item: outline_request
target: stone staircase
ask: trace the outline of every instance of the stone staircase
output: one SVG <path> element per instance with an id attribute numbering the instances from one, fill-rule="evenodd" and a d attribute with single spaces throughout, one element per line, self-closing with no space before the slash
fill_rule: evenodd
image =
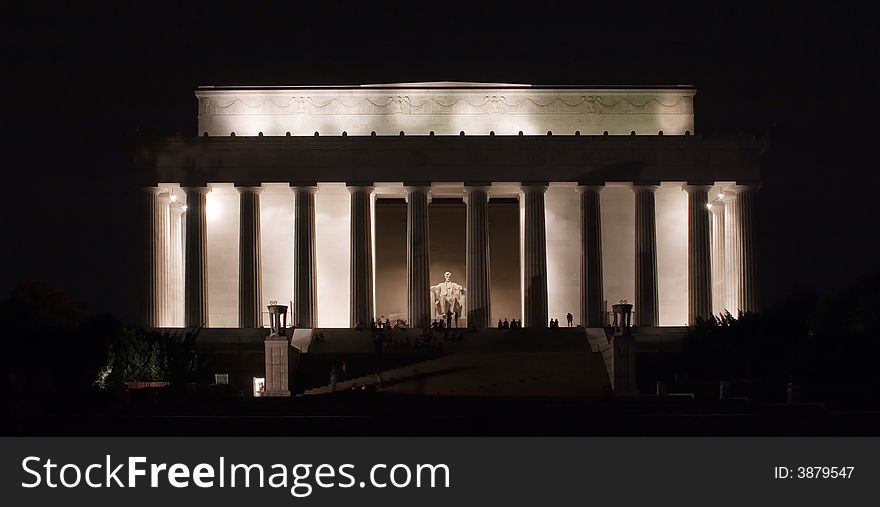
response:
<path id="1" fill-rule="evenodd" d="M 610 388 L 607 371 L 601 353 L 591 348 L 583 329 L 546 330 L 488 330 L 464 340 L 445 344 L 443 355 L 403 366 L 387 369 L 378 374 L 364 375 L 337 382 L 336 391 L 344 391 L 360 387 L 415 395 L 462 396 L 603 396 Z M 329 384 L 304 391 L 307 396 L 331 393 Z"/>

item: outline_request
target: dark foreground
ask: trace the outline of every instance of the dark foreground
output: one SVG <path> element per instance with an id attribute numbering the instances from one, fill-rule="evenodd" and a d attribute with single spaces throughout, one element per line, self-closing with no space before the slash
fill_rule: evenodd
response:
<path id="1" fill-rule="evenodd" d="M 341 436 L 677 436 L 874 436 L 880 427 L 880 410 L 874 406 L 829 407 L 821 403 L 757 403 L 742 399 L 704 401 L 678 397 L 588 398 L 417 397 L 370 391 L 348 391 L 318 396 L 286 398 L 237 398 L 208 400 L 167 393 L 134 392 L 98 407 L 70 406 L 52 411 L 35 401 L 7 401 L 1 426 L 3 435 L 64 436 L 134 436 L 138 435 L 187 436 Z"/>

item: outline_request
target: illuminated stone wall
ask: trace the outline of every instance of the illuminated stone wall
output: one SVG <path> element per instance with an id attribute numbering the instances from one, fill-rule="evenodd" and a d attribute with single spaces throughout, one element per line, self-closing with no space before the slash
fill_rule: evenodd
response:
<path id="1" fill-rule="evenodd" d="M 580 237 L 580 199 L 576 184 L 551 184 L 545 194 L 545 215 L 547 262 L 548 312 L 550 319 L 558 319 L 561 326 L 566 326 L 566 313 L 572 313 L 575 323 L 579 323 L 581 246 Z"/>
<path id="2" fill-rule="evenodd" d="M 608 185 L 600 192 L 602 239 L 603 284 L 604 299 L 608 302 L 605 311 L 610 311 L 612 305 L 624 299 L 633 304 L 635 297 L 635 278 L 634 268 L 635 264 L 634 247 L 635 238 L 634 233 L 635 228 L 634 197 L 632 190 L 627 186 Z"/>
<path id="3" fill-rule="evenodd" d="M 687 325 L 688 313 L 688 262 L 687 258 L 688 238 L 688 224 L 687 193 L 682 190 L 682 183 L 663 183 L 655 194 L 655 213 L 656 223 L 659 318 L 659 326 L 676 326 Z"/>
<path id="4" fill-rule="evenodd" d="M 208 324 L 209 327 L 238 327 L 239 245 L 239 195 L 232 184 L 214 184 L 206 197 L 207 237 Z"/>
<path id="5" fill-rule="evenodd" d="M 264 184 L 261 196 L 261 242 L 262 264 L 262 294 L 261 311 L 263 311 L 263 324 L 269 326 L 268 314 L 265 307 L 273 300 L 282 305 L 289 305 L 293 295 L 293 211 L 294 197 L 289 185 L 285 184 Z"/>
<path id="6" fill-rule="evenodd" d="M 233 132 L 238 136 L 312 136 L 316 131 L 325 136 L 354 135 L 397 135 L 402 131 L 409 135 L 458 135 L 462 130 L 468 135 L 516 135 L 521 131 L 525 135 L 542 135 L 550 131 L 558 135 L 572 135 L 577 131 L 584 135 L 600 135 L 605 131 L 612 135 L 625 135 L 633 131 L 640 135 L 656 135 L 660 130 L 669 135 L 683 135 L 687 131 L 694 134 L 693 101 L 696 90 L 689 87 L 649 88 L 545 88 L 526 85 L 496 85 L 484 83 L 424 83 L 376 86 L 249 88 L 200 87 L 196 92 L 199 103 L 199 135 L 228 136 Z"/>
<path id="7" fill-rule="evenodd" d="M 350 316 L 349 306 L 350 292 L 350 195 L 344 184 L 319 184 L 315 199 L 315 205 L 317 272 L 317 309 L 318 327 L 348 327 Z"/>

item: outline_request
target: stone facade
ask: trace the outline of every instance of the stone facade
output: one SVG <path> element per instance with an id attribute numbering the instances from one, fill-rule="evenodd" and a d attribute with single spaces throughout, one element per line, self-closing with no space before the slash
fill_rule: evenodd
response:
<path id="1" fill-rule="evenodd" d="M 478 326 L 492 325 L 500 316 L 492 312 L 489 241 L 494 228 L 485 221 L 495 200 L 520 202 L 520 231 L 506 254 L 519 257 L 521 314 L 526 326 L 542 326 L 571 312 L 577 322 L 600 326 L 609 307 L 624 298 L 635 305 L 635 321 L 642 326 L 684 325 L 710 313 L 758 309 L 755 200 L 762 143 L 751 137 L 704 138 L 694 133 L 693 87 L 596 89 L 429 83 L 379 86 L 288 88 L 198 88 L 199 137 L 159 141 L 144 160 L 151 222 L 148 325 L 230 327 L 268 325 L 268 316 L 252 315 L 271 301 L 292 305 L 292 322 L 308 327 L 345 327 L 385 312 L 374 281 L 384 252 L 376 249 L 376 207 L 392 201 L 406 203 L 405 265 L 398 289 L 407 293 L 405 308 L 395 309 L 407 320 L 427 324 L 430 276 L 448 268 L 431 265 L 429 219 L 434 200 L 463 205 L 461 257 L 466 269 L 452 270 L 474 280 L 458 280 L 476 294 L 465 310 Z M 181 214 L 171 203 L 185 203 L 183 229 L 168 222 Z"/>

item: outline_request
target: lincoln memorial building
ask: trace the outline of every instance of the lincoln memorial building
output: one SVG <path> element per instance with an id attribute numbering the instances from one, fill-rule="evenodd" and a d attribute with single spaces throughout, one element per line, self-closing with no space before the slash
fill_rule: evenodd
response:
<path id="1" fill-rule="evenodd" d="M 381 318 L 423 328 L 438 318 L 435 288 L 446 276 L 461 287 L 459 327 L 494 327 L 500 319 L 522 319 L 524 327 L 547 327 L 550 318 L 594 328 L 608 324 L 611 306 L 624 300 L 632 305 L 635 327 L 687 326 L 702 316 L 759 309 L 756 234 L 759 158 L 765 145 L 751 136 L 701 137 L 694 107 L 697 90 L 689 86 L 583 88 L 487 83 L 434 82 L 351 86 L 269 87 L 199 87 L 197 91 L 198 135 L 162 139 L 146 154 L 145 228 L 148 246 L 146 325 L 150 327 L 268 328 L 268 304 L 289 305 L 288 323 L 299 328 L 349 328 Z"/>

